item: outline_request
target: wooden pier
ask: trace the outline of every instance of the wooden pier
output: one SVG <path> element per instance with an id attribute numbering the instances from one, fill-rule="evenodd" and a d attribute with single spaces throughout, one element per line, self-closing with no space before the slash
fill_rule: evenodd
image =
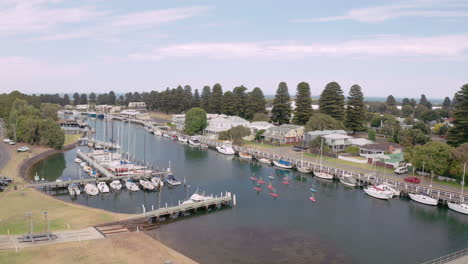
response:
<path id="1" fill-rule="evenodd" d="M 230 206 L 231 202 L 234 207 L 236 204 L 236 196 L 230 193 L 231 192 L 226 192 L 224 195 L 221 193 L 220 197 L 216 196 L 208 199 L 204 201 L 182 204 L 179 200 L 179 205 L 170 207 L 165 207 L 155 210 L 143 213 L 143 217 L 149 219 L 153 221 L 159 221 L 159 218 L 164 217 L 169 217 L 183 215 L 187 212 L 192 211 L 196 211 L 199 209 L 207 209 L 211 207 L 215 207 Z"/>

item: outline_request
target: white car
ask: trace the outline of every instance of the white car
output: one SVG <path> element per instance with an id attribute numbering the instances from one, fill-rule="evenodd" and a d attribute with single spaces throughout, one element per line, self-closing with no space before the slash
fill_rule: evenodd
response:
<path id="1" fill-rule="evenodd" d="M 8 144 L 13 145 L 17 144 L 16 143 L 15 141 L 11 140 L 10 140 Z"/>
<path id="2" fill-rule="evenodd" d="M 30 150 L 30 148 L 26 146 L 24 146 L 19 148 L 18 147 L 17 152 L 26 152 Z"/>
<path id="3" fill-rule="evenodd" d="M 7 138 L 3 140 L 3 142 L 9 144 L 11 140 Z"/>

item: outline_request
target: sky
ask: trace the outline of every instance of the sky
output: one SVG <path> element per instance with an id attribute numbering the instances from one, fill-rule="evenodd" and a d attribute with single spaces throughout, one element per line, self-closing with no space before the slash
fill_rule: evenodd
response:
<path id="1" fill-rule="evenodd" d="M 241 84 L 251 89 L 258 86 L 267 94 L 274 94 L 279 82 L 286 81 L 293 96 L 298 82 L 305 81 L 310 84 L 312 95 L 318 95 L 329 81 L 339 82 L 346 95 L 353 84 L 359 84 L 366 96 L 419 97 L 423 92 L 429 98 L 452 97 L 468 79 L 468 0 L 410 0 L 406 1 L 362 0 L 346 0 L 310 1 L 306 0 L 274 1 L 258 0 L 254 1 L 174 0 L 169 1 L 151 0 L 128 1 L 112 0 L 0 0 L 0 93 L 16 90 L 26 93 L 118 92 L 162 90 L 166 88 L 189 84 L 194 89 L 217 83 L 221 83 L 225 91 Z"/>

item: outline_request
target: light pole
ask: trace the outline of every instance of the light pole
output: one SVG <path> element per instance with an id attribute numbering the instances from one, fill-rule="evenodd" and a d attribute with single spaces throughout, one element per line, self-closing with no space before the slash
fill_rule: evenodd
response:
<path id="1" fill-rule="evenodd" d="M 50 223 L 48 219 L 48 212 L 46 211 L 43 212 L 45 223 L 45 230 L 46 228 L 45 232 L 48 233 L 50 232 Z"/>
<path id="2" fill-rule="evenodd" d="M 27 233 L 31 236 L 33 232 L 33 225 L 32 220 L 31 216 L 32 218 L 32 214 L 31 212 L 27 212 L 26 215 L 28 217 L 29 223 L 29 233 Z"/>

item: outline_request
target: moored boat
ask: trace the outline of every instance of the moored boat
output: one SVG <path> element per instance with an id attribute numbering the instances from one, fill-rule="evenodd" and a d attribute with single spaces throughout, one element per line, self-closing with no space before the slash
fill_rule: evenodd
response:
<path id="1" fill-rule="evenodd" d="M 154 135 L 158 136 L 162 136 L 162 134 L 161 130 L 157 129 L 154 131 Z"/>
<path id="2" fill-rule="evenodd" d="M 273 164 L 278 167 L 286 169 L 292 169 L 293 167 L 293 165 L 289 162 L 281 159 L 277 161 L 273 161 Z"/>
<path id="3" fill-rule="evenodd" d="M 141 186 L 142 186 L 144 190 L 147 190 L 151 191 L 155 189 L 155 186 L 149 181 L 145 179 L 140 179 L 139 181 Z"/>
<path id="4" fill-rule="evenodd" d="M 80 190 L 76 184 L 70 184 L 68 187 L 69 194 L 72 196 L 78 195 L 80 194 Z"/>
<path id="5" fill-rule="evenodd" d="M 172 186 L 176 186 L 181 184 L 181 180 L 180 182 L 178 179 L 177 180 L 173 174 L 168 174 L 165 178 L 165 179 L 168 184 Z"/>
<path id="6" fill-rule="evenodd" d="M 152 184 L 157 188 L 160 187 L 162 187 L 164 184 L 160 177 L 154 177 L 152 178 L 151 179 Z"/>
<path id="7" fill-rule="evenodd" d="M 88 173 L 92 171 L 92 168 L 88 166 L 84 166 L 83 169 L 83 170 Z"/>
<path id="8" fill-rule="evenodd" d="M 98 182 L 97 187 L 101 193 L 109 193 L 109 188 L 107 184 L 105 182 L 101 181 L 102 182 Z"/>
<path id="9" fill-rule="evenodd" d="M 219 152 L 226 155 L 234 155 L 235 153 L 235 152 L 231 145 L 229 144 L 224 144 L 221 146 L 217 146 L 216 148 L 218 151 Z"/>
<path id="10" fill-rule="evenodd" d="M 271 164 L 271 160 L 270 160 L 266 158 L 259 158 L 258 161 L 264 164 L 272 165 Z"/>
<path id="11" fill-rule="evenodd" d="M 340 182 L 346 186 L 352 187 L 356 187 L 357 183 L 356 179 L 351 175 L 347 174 L 344 174 L 343 176 L 339 178 Z"/>
<path id="12" fill-rule="evenodd" d="M 84 190 L 88 195 L 93 195 L 93 196 L 98 194 L 99 192 L 99 191 L 95 184 L 89 183 L 85 185 Z"/>
<path id="13" fill-rule="evenodd" d="M 375 198 L 386 200 L 388 200 L 393 197 L 393 193 L 391 191 L 385 190 L 375 186 L 370 186 L 366 188 L 364 188 L 364 192 L 370 196 L 374 197 Z"/>
<path id="14" fill-rule="evenodd" d="M 187 138 L 183 137 L 184 136 L 179 136 L 178 139 L 178 141 L 185 144 L 189 142 L 188 141 Z"/>
<path id="15" fill-rule="evenodd" d="M 75 157 L 74 162 L 79 163 L 83 162 L 82 161 L 81 159 L 77 158 L 76 159 Z"/>
<path id="16" fill-rule="evenodd" d="M 301 166 L 297 166 L 297 169 L 299 172 L 307 174 L 311 172 L 311 169 L 310 169 L 306 167 Z"/>
<path id="17" fill-rule="evenodd" d="M 131 180 L 126 180 L 125 184 L 126 188 L 130 190 L 131 191 L 138 191 L 140 190 L 137 184 L 136 184 Z"/>
<path id="18" fill-rule="evenodd" d="M 197 139 L 191 139 L 187 142 L 191 145 L 196 146 L 200 146 L 201 144 L 199 140 Z"/>
<path id="19" fill-rule="evenodd" d="M 110 188 L 114 189 L 115 190 L 120 190 L 122 188 L 122 184 L 121 184 L 120 180 L 115 180 L 110 183 Z"/>
<path id="20" fill-rule="evenodd" d="M 252 155 L 246 152 L 239 152 L 239 157 L 243 159 L 247 159 L 250 160 L 252 159 Z"/>
<path id="21" fill-rule="evenodd" d="M 464 191 L 466 166 L 466 162 L 464 165 L 463 175 L 461 184 L 462 186 L 460 196 L 460 203 L 450 202 L 447 203 L 447 204 L 450 209 L 463 214 L 467 214 L 468 216 L 468 204 L 464 203 L 463 195 Z"/>
<path id="22" fill-rule="evenodd" d="M 318 177 L 318 178 L 331 180 L 335 177 L 333 175 L 324 171 L 314 171 L 314 176 Z"/>
<path id="23" fill-rule="evenodd" d="M 203 148 L 207 148 L 210 146 L 208 144 L 202 143 L 199 145 Z"/>
<path id="24" fill-rule="evenodd" d="M 411 199 L 412 200 L 423 204 L 430 205 L 434 206 L 438 204 L 438 200 L 428 196 L 429 195 L 423 194 L 410 194 L 412 193 L 408 194 Z"/>

